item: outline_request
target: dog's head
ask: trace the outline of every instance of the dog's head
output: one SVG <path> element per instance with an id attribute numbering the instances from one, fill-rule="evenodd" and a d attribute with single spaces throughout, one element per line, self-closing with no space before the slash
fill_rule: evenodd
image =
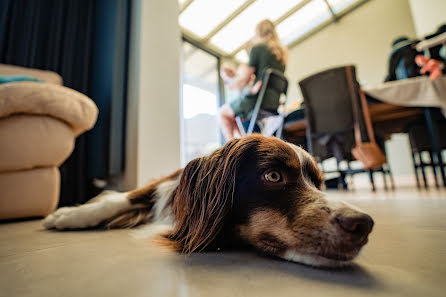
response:
<path id="1" fill-rule="evenodd" d="M 217 249 L 240 243 L 249 244 L 263 253 L 292 261 L 318 266 L 339 266 L 354 258 L 367 242 L 367 238 L 373 227 L 373 221 L 370 216 L 342 202 L 328 201 L 320 190 L 323 179 L 322 175 L 314 159 L 306 152 L 300 148 L 277 139 L 256 135 L 232 140 L 223 147 L 210 155 L 191 161 L 185 168 L 179 185 L 173 197 L 173 212 L 176 222 L 175 229 L 168 236 L 181 251 L 189 253 L 206 249 Z"/>

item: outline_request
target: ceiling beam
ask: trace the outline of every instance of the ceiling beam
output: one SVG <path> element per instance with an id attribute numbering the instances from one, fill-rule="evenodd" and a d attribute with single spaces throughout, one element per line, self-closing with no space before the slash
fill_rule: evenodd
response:
<path id="1" fill-rule="evenodd" d="M 310 2 L 313 0 L 306 0 L 299 3 L 295 6 L 289 10 L 277 19 L 274 23 L 276 26 L 281 23 L 290 16 L 292 15 L 302 8 Z"/>
<path id="2" fill-rule="evenodd" d="M 180 12 L 179 14 L 183 13 L 189 6 L 194 0 L 186 0 L 180 8 Z"/>
<path id="3" fill-rule="evenodd" d="M 203 38 L 202 42 L 206 43 L 207 42 L 230 22 L 233 20 L 249 7 L 250 5 L 256 1 L 257 0 L 248 0 L 245 2 L 238 8 L 233 12 L 215 28 L 204 38 Z"/>
<path id="4" fill-rule="evenodd" d="M 223 52 L 217 47 L 209 43 L 205 44 L 201 43 L 196 35 L 189 31 L 181 27 L 181 31 L 183 40 L 188 42 L 196 47 L 205 51 L 217 57 L 222 58 L 227 58 L 228 56 L 227 54 Z"/>
<path id="5" fill-rule="evenodd" d="M 334 11 L 332 7 L 329 3 L 328 0 L 324 0 L 324 1 L 326 4 L 332 15 L 334 22 L 337 22 L 338 21 L 338 17 L 336 13 Z"/>

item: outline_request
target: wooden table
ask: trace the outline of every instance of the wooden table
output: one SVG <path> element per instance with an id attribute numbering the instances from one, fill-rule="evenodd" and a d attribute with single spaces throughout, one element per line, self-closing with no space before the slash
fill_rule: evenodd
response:
<path id="1" fill-rule="evenodd" d="M 423 109 L 421 108 L 400 106 L 386 103 L 376 103 L 369 106 L 371 117 L 376 133 L 381 136 L 387 138 L 390 134 L 403 132 L 408 123 L 420 118 L 423 116 Z M 306 128 L 306 120 L 305 119 L 297 121 L 284 125 L 284 133 L 285 139 L 291 142 L 301 144 L 305 142 Z"/>
<path id="2" fill-rule="evenodd" d="M 433 154 L 437 160 L 437 164 L 440 169 L 444 187 L 446 187 L 446 178 L 445 167 L 442 156 L 438 138 L 440 128 L 433 119 L 432 115 L 433 107 L 437 107 L 446 110 L 446 76 L 440 77 L 433 82 L 426 76 L 412 78 L 384 83 L 364 89 L 367 94 L 382 101 L 393 104 L 404 106 L 411 106 L 422 107 L 426 124 L 430 139 Z"/>

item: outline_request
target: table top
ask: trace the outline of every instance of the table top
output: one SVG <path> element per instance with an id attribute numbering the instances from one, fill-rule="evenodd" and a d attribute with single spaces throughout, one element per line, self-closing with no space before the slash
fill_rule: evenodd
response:
<path id="1" fill-rule="evenodd" d="M 429 107 L 440 107 L 446 110 L 446 76 L 443 76 L 432 82 L 427 75 L 418 77 L 395 81 L 383 83 L 373 86 L 363 87 L 363 90 L 369 95 L 381 101 L 395 105 L 406 106 Z"/>

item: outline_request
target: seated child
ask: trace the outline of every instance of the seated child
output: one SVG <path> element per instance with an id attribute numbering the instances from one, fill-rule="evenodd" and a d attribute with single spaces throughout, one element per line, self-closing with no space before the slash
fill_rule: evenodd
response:
<path id="1" fill-rule="evenodd" d="M 243 76 L 248 67 L 246 64 L 241 64 L 236 68 L 232 65 L 226 63 L 222 65 L 221 72 L 221 76 L 225 84 L 230 90 L 238 92 L 237 97 L 245 97 L 249 95 L 253 95 L 258 93 L 261 87 L 262 83 L 260 80 L 254 84 L 256 78 L 255 75 L 252 75 L 248 84 L 241 88 L 236 83 L 239 78 Z"/>

